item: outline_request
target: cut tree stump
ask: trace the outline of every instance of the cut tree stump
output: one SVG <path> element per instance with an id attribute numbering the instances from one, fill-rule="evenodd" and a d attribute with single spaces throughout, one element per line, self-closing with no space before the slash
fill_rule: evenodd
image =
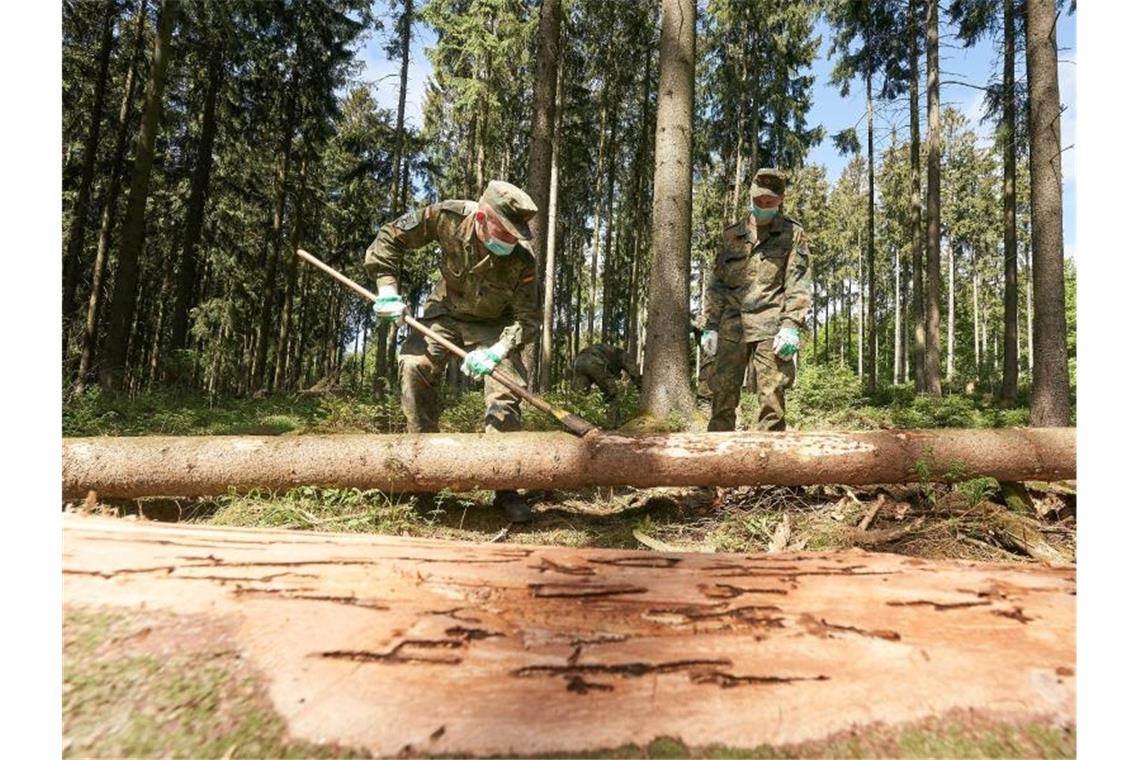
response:
<path id="1" fill-rule="evenodd" d="M 92 489 L 104 497 L 207 496 L 259 487 L 280 490 L 303 485 L 387 490 L 394 492 L 489 489 L 571 489 L 589 486 L 716 486 L 902 483 L 987 476 L 1002 480 L 1060 480 L 1076 476 L 1075 428 L 1034 428 L 1030 429 L 772 433 L 687 433 L 627 435 L 597 432 L 580 438 L 564 433 L 351 435 L 70 438 L 63 441 L 63 497 L 80 498 Z"/>
<path id="2" fill-rule="evenodd" d="M 66 516 L 64 520 L 64 601 L 69 608 L 160 611 L 223 621 L 243 659 L 261 672 L 273 703 L 294 738 L 364 749 L 382 755 L 584 752 L 673 736 L 688 745 L 751 748 L 821 739 L 848 730 L 966 714 L 1002 721 L 1044 720 L 1067 726 L 1075 724 L 1075 567 L 931 561 L 874 553 L 717 555 L 454 543 L 386 537 L 192 527 Z"/>

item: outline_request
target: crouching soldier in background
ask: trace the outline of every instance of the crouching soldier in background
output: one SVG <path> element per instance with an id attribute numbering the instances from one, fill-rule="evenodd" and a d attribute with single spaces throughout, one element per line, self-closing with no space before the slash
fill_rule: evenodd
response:
<path id="1" fill-rule="evenodd" d="M 577 355 L 572 364 L 572 386 L 575 391 L 587 392 L 593 384 L 601 390 L 609 407 L 610 427 L 615 429 L 620 423 L 620 411 L 617 404 L 618 390 L 618 381 L 623 370 L 634 384 L 640 386 L 641 377 L 635 360 L 620 348 L 606 344 L 596 344 L 586 348 Z"/>
<path id="2" fill-rule="evenodd" d="M 774 169 L 760 169 L 753 178 L 750 189 L 752 203 L 750 216 L 726 228 L 706 294 L 703 318 L 702 350 L 715 358 L 709 383 L 713 401 L 708 431 L 734 431 L 742 384 L 749 362 L 753 365 L 757 386 L 760 430 L 785 430 L 785 391 L 795 380 L 794 360 L 811 302 L 809 251 L 805 232 L 799 223 L 781 213 L 785 184 L 784 174 Z"/>
<path id="3" fill-rule="evenodd" d="M 531 198 L 518 187 L 503 181 L 491 181 L 478 201 L 446 200 L 412 211 L 384 225 L 366 252 L 365 265 L 368 274 L 376 279 L 379 294 L 373 309 L 377 314 L 398 324 L 407 307 L 399 292 L 399 277 L 403 253 L 435 242 L 441 250 L 440 279 L 426 303 L 422 320 L 426 326 L 469 352 L 460 369 L 471 378 L 483 378 L 486 432 L 509 432 L 522 430 L 520 400 L 488 374 L 497 366 L 519 385 L 526 387 L 526 374 L 520 350 L 537 336 L 539 328 L 535 261 L 528 242 L 533 237 L 528 223 L 538 210 Z M 439 432 L 438 381 L 451 355 L 444 347 L 414 332 L 404 341 L 399 358 L 401 403 L 410 433 Z M 530 520 L 531 508 L 517 491 L 497 491 L 495 501 L 513 523 Z"/>

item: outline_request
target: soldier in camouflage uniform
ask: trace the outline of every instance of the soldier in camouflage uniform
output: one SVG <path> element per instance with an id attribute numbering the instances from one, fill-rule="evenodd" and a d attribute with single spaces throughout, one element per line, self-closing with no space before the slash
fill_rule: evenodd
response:
<path id="1" fill-rule="evenodd" d="M 414 210 L 383 226 L 366 252 L 365 269 L 377 282 L 379 296 L 373 309 L 381 316 L 398 323 L 406 307 L 397 290 L 403 253 L 436 242 L 441 250 L 441 278 L 426 302 L 422 320 L 426 326 L 469 352 L 461 370 L 473 378 L 483 378 L 486 410 L 485 431 L 508 432 L 522 430 L 520 402 L 511 392 L 488 374 L 497 366 L 519 385 L 526 387 L 526 375 L 520 349 L 537 337 L 540 321 L 537 300 L 535 260 L 528 241 L 533 237 L 528 223 L 538 210 L 529 196 L 515 185 L 491 180 L 479 201 L 447 200 Z M 451 355 L 446 349 L 414 332 L 404 341 L 399 358 L 401 401 L 409 432 L 439 432 L 439 410 L 437 382 Z M 497 491 L 496 502 L 513 522 L 529 520 L 530 508 L 516 491 Z"/>
<path id="2" fill-rule="evenodd" d="M 618 394 L 617 382 L 623 369 L 634 384 L 640 385 L 641 377 L 635 360 L 620 348 L 606 344 L 596 344 L 586 348 L 577 355 L 572 364 L 572 387 L 578 392 L 587 392 L 592 384 L 597 385 L 602 391 L 609 407 L 610 427 L 617 427 L 619 422 L 619 410 L 616 403 Z"/>
<path id="3" fill-rule="evenodd" d="M 760 169 L 751 182 L 752 209 L 748 218 L 726 228 L 711 280 L 706 292 L 703 320 L 702 348 L 714 357 L 715 363 L 710 381 L 713 402 L 708 431 L 732 431 L 735 427 L 735 413 L 748 363 L 753 363 L 760 407 L 758 422 L 761 430 L 785 430 L 784 393 L 795 381 L 794 359 L 810 305 L 809 251 L 805 232 L 799 223 L 781 213 L 785 182 L 783 174 L 775 169 Z"/>

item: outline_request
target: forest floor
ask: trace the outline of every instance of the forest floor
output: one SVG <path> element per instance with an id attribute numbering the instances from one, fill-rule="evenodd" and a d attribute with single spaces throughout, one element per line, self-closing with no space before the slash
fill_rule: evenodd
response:
<path id="1" fill-rule="evenodd" d="M 67 503 L 64 511 L 117 516 L 129 520 L 182 521 L 209 525 L 368 533 L 469 541 L 695 552 L 829 551 L 856 548 L 934 559 L 1017 562 L 1075 562 L 1076 482 L 1010 484 L 976 477 L 955 482 L 904 485 L 717 488 L 595 489 L 527 492 L 536 519 L 525 525 L 510 525 L 492 504 L 488 491 L 423 495 L 302 487 L 279 493 L 260 492 L 187 500 L 153 499 Z M 181 637 L 177 653 L 122 651 L 112 644 L 142 630 L 172 628 L 177 624 L 109 611 L 67 608 L 64 630 L 64 718 L 67 756 L 160 754 L 182 756 L 360 756 L 352 747 L 306 745 L 289 739 L 281 719 L 273 712 L 254 673 L 244 671 L 239 660 L 224 657 L 224 636 Z M 222 401 L 165 394 L 128 400 L 93 395 L 64 404 L 64 435 L 302 434 L 320 432 L 392 432 L 399 426 L 399 408 L 348 394 L 301 395 Z M 616 747 L 597 756 L 636 757 L 882 757 L 1073 757 L 1076 732 L 1043 724 L 994 724 L 963 715 L 957 720 L 866 730 L 803 745 L 730 750 L 716 747 L 692 748 L 663 737 L 649 745 Z M 821 375 L 790 398 L 789 423 L 798 430 L 933 427 L 1001 427 L 1027 424 L 1026 407 L 997 408 L 981 397 L 962 394 L 935 401 L 896 388 L 871 401 L 827 385 Z M 441 422 L 445 431 L 478 431 L 481 426 L 481 393 L 448 399 Z M 607 413 L 599 396 L 556 395 L 554 399 L 599 424 Z M 553 424 L 527 410 L 527 429 L 553 429 Z M 756 398 L 744 395 L 740 419 L 753 416 Z M 628 391 L 620 403 L 633 407 L 633 393 Z M 115 727 L 106 723 L 109 715 L 121 716 Z"/>

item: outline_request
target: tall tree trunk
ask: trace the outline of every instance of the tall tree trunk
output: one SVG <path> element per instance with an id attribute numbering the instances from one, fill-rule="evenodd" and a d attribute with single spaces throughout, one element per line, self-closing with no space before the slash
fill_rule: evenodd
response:
<path id="1" fill-rule="evenodd" d="M 824 309 L 824 358 L 826 362 L 830 359 L 830 328 L 833 317 L 833 313 L 830 281 L 825 278 L 825 288 L 823 301 Z"/>
<path id="2" fill-rule="evenodd" d="M 646 362 L 641 401 L 642 412 L 662 420 L 672 412 L 690 413 L 694 405 L 688 370 L 688 314 L 692 201 L 692 139 L 695 61 L 695 0 L 662 0 L 661 38 L 655 161 L 653 221 L 653 243 L 646 343 Z"/>
<path id="3" fill-rule="evenodd" d="M 396 131 L 392 162 L 393 169 L 390 202 L 390 217 L 396 219 L 401 209 L 400 201 L 401 176 L 405 131 L 404 127 L 410 51 L 410 40 L 415 8 L 413 0 L 403 0 L 403 9 L 397 21 L 400 38 L 401 61 L 399 95 L 396 122 Z M 384 324 L 380 332 L 386 332 L 387 322 L 382 320 Z"/>
<path id="4" fill-rule="evenodd" d="M 1027 0 L 1027 73 L 1029 90 L 1031 234 L 1033 259 L 1034 327 L 1032 334 L 1035 360 L 1030 417 L 1032 426 L 1064 426 L 1071 423 L 1070 386 L 1067 350 L 1063 263 L 1062 174 L 1060 127 L 1060 102 L 1057 78 L 1056 7 L 1053 0 Z"/>
<path id="5" fill-rule="evenodd" d="M 75 308 L 77 286 L 86 236 L 91 190 L 103 119 L 103 114 L 109 77 L 108 73 L 112 47 L 114 22 L 118 11 L 117 3 L 105 0 L 105 4 L 100 46 L 97 58 L 97 74 L 95 80 L 94 95 L 87 135 L 85 141 L 79 190 L 71 216 L 66 253 L 63 265 L 63 323 L 64 349 L 70 330 L 70 324 Z"/>
<path id="6" fill-rule="evenodd" d="M 1004 351 L 1002 384 L 1000 400 L 1011 405 L 1016 401 L 1019 365 L 1017 327 L 1018 294 L 1017 269 L 1016 179 L 1015 72 L 1015 30 L 1013 0 L 1003 0 L 1003 22 L 1004 44 L 1002 125 L 998 133 L 1002 135 L 1003 167 L 1004 290 L 1004 330 L 1003 339 Z"/>
<path id="7" fill-rule="evenodd" d="M 955 297 L 955 246 L 951 245 L 948 249 L 948 290 L 947 341 L 947 382 L 954 380 L 955 360 L 955 318 L 956 314 Z"/>
<path id="8" fill-rule="evenodd" d="M 629 321 L 626 350 L 631 357 L 638 357 L 641 346 L 640 338 L 642 326 L 640 317 L 643 306 L 641 295 L 645 255 L 645 241 L 648 235 L 644 210 L 646 195 L 646 178 L 650 147 L 649 136 L 651 114 L 650 110 L 652 46 L 646 44 L 645 49 L 640 117 L 640 130 L 637 154 L 635 158 L 634 187 L 635 198 L 634 215 L 633 261 L 630 273 L 629 298 Z"/>
<path id="9" fill-rule="evenodd" d="M 265 244 L 267 255 L 261 300 L 258 335 L 252 379 L 252 391 L 257 392 L 262 389 L 266 380 L 266 369 L 272 325 L 272 313 L 277 300 L 277 272 L 280 256 L 280 240 L 283 227 L 286 199 L 290 177 L 292 146 L 297 117 L 296 69 L 287 85 L 285 113 L 278 153 L 278 165 L 276 181 L 276 195 L 270 232 Z"/>
<path id="10" fill-rule="evenodd" d="M 292 327 L 292 310 L 298 270 L 298 257 L 292 254 L 300 247 L 305 230 L 305 198 L 307 191 L 307 175 L 308 155 L 307 146 L 304 146 L 299 169 L 297 188 L 294 199 L 293 225 L 286 260 L 285 290 L 283 296 L 275 354 L 275 367 L 270 390 L 280 390 L 286 382 L 287 360 L 286 346 Z"/>
<path id="11" fill-rule="evenodd" d="M 977 257 L 976 249 L 972 248 L 972 271 L 971 275 L 972 283 L 972 300 L 974 362 L 975 370 L 974 377 L 975 381 L 980 382 L 981 355 L 981 345 L 979 335 L 979 307 L 978 284 Z"/>
<path id="12" fill-rule="evenodd" d="M 901 273 L 901 249 L 896 247 L 895 251 L 894 284 L 895 288 L 893 358 L 892 383 L 898 385 L 901 381 L 902 375 L 903 335 Z"/>
<path id="13" fill-rule="evenodd" d="M 941 153 L 940 136 L 939 53 L 938 2 L 928 1 L 926 12 L 927 80 L 928 131 L 927 181 L 926 300 L 926 318 L 925 385 L 927 392 L 936 397 L 941 397 L 940 312 L 941 269 L 940 186 Z"/>
<path id="14" fill-rule="evenodd" d="M 534 101 L 528 169 L 527 190 L 538 209 L 532 224 L 540 279 L 542 285 L 544 316 L 541 354 L 536 362 L 540 387 L 545 389 L 549 380 L 548 326 L 546 303 L 551 302 L 550 317 L 552 321 L 553 255 L 553 229 L 557 221 L 556 178 L 553 167 L 555 146 L 555 121 L 559 82 L 561 0 L 543 0 L 540 15 Z"/>
<path id="15" fill-rule="evenodd" d="M 587 329 L 588 343 L 592 345 L 595 341 L 595 322 L 598 264 L 599 257 L 602 204 L 602 184 L 604 180 L 608 145 L 607 140 L 608 135 L 607 128 L 609 83 L 607 73 L 607 82 L 603 87 L 600 134 L 601 138 L 597 167 L 597 173 L 594 191 L 594 220 L 592 241 L 588 324 Z"/>
<path id="16" fill-rule="evenodd" d="M 613 258 L 614 218 L 614 193 L 616 181 L 615 160 L 616 151 L 611 148 L 606 172 L 607 180 L 606 212 L 604 253 L 602 263 L 603 267 L 602 308 L 601 341 L 608 343 L 612 341 L 612 329 L 613 313 L 615 304 L 612 295 L 613 281 L 615 270 Z M 612 147 L 615 141 L 617 119 L 612 119 L 610 129 L 609 142 Z"/>
<path id="17" fill-rule="evenodd" d="M 859 258 L 858 262 L 857 289 L 858 305 L 857 360 L 857 374 L 861 381 L 864 377 L 865 371 L 864 365 L 865 331 L 865 310 L 864 285 L 863 246 L 856 244 Z"/>
<path id="18" fill-rule="evenodd" d="M 100 229 L 92 272 L 91 288 L 87 304 L 79 367 L 76 378 L 75 391 L 80 394 L 84 390 L 93 366 L 98 334 L 98 321 L 103 299 L 103 282 L 105 277 L 117 202 L 121 187 L 124 158 L 129 128 L 131 104 L 133 97 L 136 69 L 143 50 L 147 0 L 140 0 L 136 16 L 136 26 L 131 55 L 127 68 L 116 130 L 115 141 L 107 192 L 101 213 Z"/>
<path id="19" fill-rule="evenodd" d="M 926 347 L 925 304 L 923 282 L 924 260 L 920 166 L 919 94 L 918 26 L 918 0 L 909 0 L 908 9 L 909 62 L 910 68 L 909 94 L 910 116 L 910 176 L 911 182 L 910 209 L 913 327 L 912 362 L 915 372 L 915 387 L 918 392 L 926 391 L 925 357 Z"/>
<path id="20" fill-rule="evenodd" d="M 545 247 L 545 267 L 544 271 L 542 353 L 540 359 L 540 372 L 539 387 L 542 392 L 549 391 L 552 377 L 551 366 L 554 356 L 555 273 L 557 245 L 559 186 L 559 162 L 562 119 L 562 73 L 561 56 L 556 72 L 556 115 L 552 139 L 551 165 L 549 175 L 549 193 L 546 234 L 543 240 Z"/>
<path id="21" fill-rule="evenodd" d="M 1034 345 L 1033 341 L 1034 321 L 1033 273 L 1034 267 L 1031 259 L 1032 255 L 1031 250 L 1026 248 L 1026 346 L 1027 364 L 1031 377 L 1034 366 Z"/>
<path id="22" fill-rule="evenodd" d="M 211 43 L 207 74 L 207 88 L 205 96 L 198 148 L 196 153 L 194 174 L 192 178 L 187 213 L 187 219 L 178 272 L 174 309 L 171 326 L 172 332 L 171 346 L 175 349 L 185 349 L 189 314 L 200 255 L 198 248 L 203 224 L 204 210 L 208 192 L 210 173 L 213 162 L 213 145 L 216 133 L 216 103 L 223 72 L 223 52 L 220 41 L 215 39 Z"/>
<path id="23" fill-rule="evenodd" d="M 145 212 L 150 174 L 154 157 L 154 147 L 162 104 L 162 95 L 169 56 L 174 17 L 178 7 L 174 0 L 161 0 L 153 60 L 147 86 L 123 233 L 110 309 L 110 321 L 106 358 L 101 373 L 101 383 L 108 389 L 121 388 L 126 369 L 127 351 L 135 305 L 139 259 L 143 246 Z"/>
<path id="24" fill-rule="evenodd" d="M 872 75 L 869 69 L 866 76 L 867 102 L 868 181 L 867 258 L 867 330 L 869 337 L 869 362 L 867 370 L 867 380 L 868 390 L 872 393 L 876 392 L 877 378 L 878 350 L 876 315 L 875 236 L 874 222 L 875 200 L 874 136 L 873 123 Z"/>
<path id="25" fill-rule="evenodd" d="M 844 363 L 848 363 L 848 357 L 850 356 L 852 328 L 851 307 L 851 285 L 849 279 L 844 279 L 843 284 L 843 306 L 845 314 L 845 323 L 846 331 L 844 340 L 841 346 L 841 359 Z"/>

